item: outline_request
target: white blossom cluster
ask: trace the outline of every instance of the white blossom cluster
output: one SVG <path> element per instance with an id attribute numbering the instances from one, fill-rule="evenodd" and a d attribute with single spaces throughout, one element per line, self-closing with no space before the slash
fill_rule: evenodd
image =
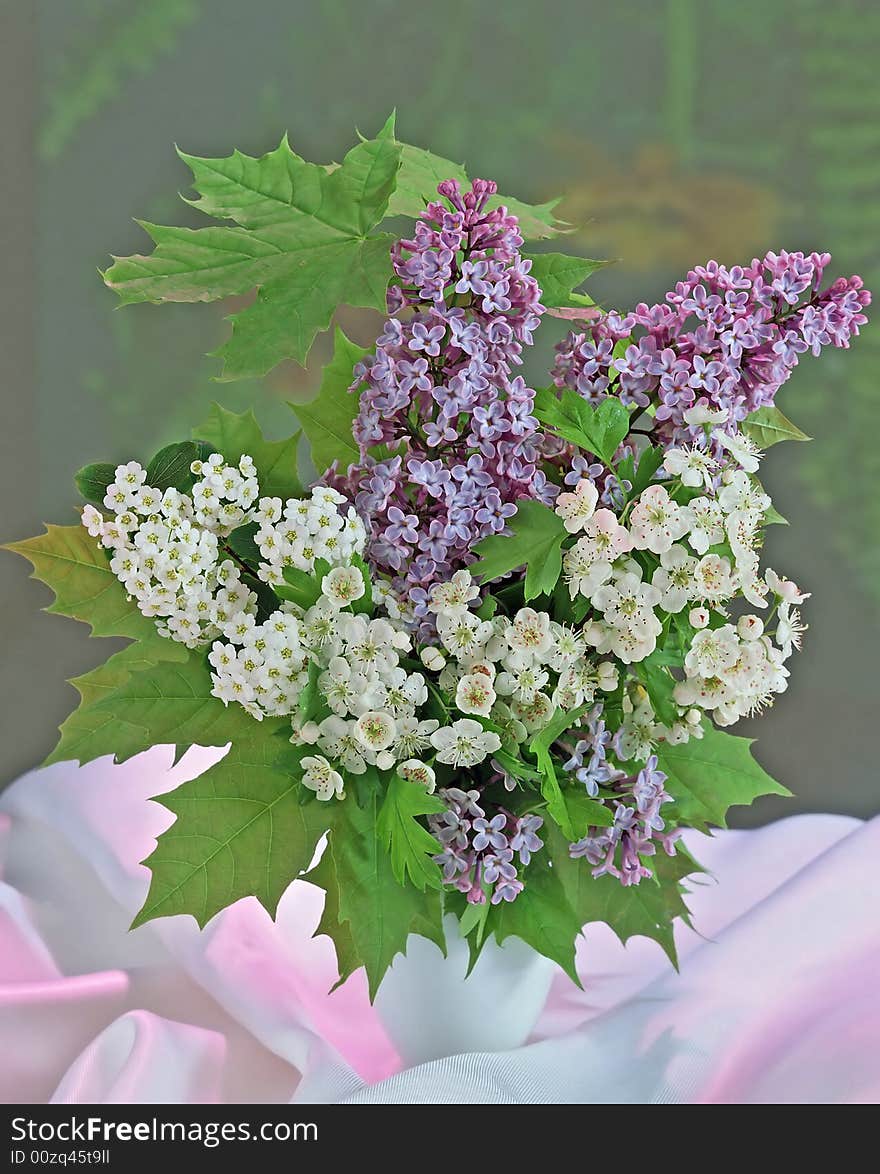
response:
<path id="1" fill-rule="evenodd" d="M 193 649 L 222 635 L 231 638 L 254 618 L 256 595 L 242 582 L 237 565 L 223 548 L 222 538 L 245 519 L 258 490 L 251 458 L 243 455 L 237 468 L 225 465 L 222 457 L 215 453 L 206 461 L 192 464 L 197 477 L 190 496 L 170 487 L 162 491 L 146 484 L 146 471 L 136 461 L 119 466 L 102 502 L 109 516 L 87 504 L 81 518 L 90 535 L 112 552 L 110 567 L 145 616 L 156 618 L 159 633 Z"/>
<path id="2" fill-rule="evenodd" d="M 614 690 L 618 674 L 612 662 L 589 655 L 583 636 L 530 608 L 520 609 L 513 618 L 481 619 L 470 607 L 479 600 L 479 591 L 467 570 L 432 588 L 430 606 L 436 616 L 440 645 L 421 649 L 421 663 L 449 702 L 447 723 L 425 715 L 430 687 L 423 672 L 409 670 L 399 663 L 412 646 L 403 615 L 372 619 L 343 610 L 338 600 L 327 599 L 327 576 L 320 601 L 303 616 L 301 642 L 320 669 L 317 686 L 330 714 L 319 721 L 303 723 L 294 718 L 294 741 L 314 745 L 318 753 L 303 759 L 305 783 L 324 799 L 342 795 L 342 771 L 357 776 L 373 765 L 385 770 L 395 766 L 400 774 L 433 789 L 436 781 L 432 763 L 468 768 L 479 764 L 501 748 L 501 736 L 478 719 L 488 717 L 497 728 L 520 742 L 548 723 L 557 705 L 570 709 L 592 701 L 598 690 Z"/>
<path id="3" fill-rule="evenodd" d="M 363 550 L 364 530 L 352 507 L 340 512 L 346 500 L 333 489 L 317 487 L 307 499 L 292 499 L 282 504 L 275 498 L 258 499 L 259 487 L 252 457 L 243 454 L 237 466 L 227 465 L 221 455 L 215 454 L 190 466 L 196 478 L 190 495 L 169 487 L 163 491 L 146 484 L 146 472 L 137 461 L 118 466 L 103 500 L 107 516 L 89 504 L 82 511 L 83 525 L 112 553 L 110 567 L 144 615 L 156 619 L 158 632 L 193 649 L 222 638 L 241 648 L 256 624 L 257 594 L 243 582 L 241 568 L 224 541 L 233 529 L 253 520 L 260 522 L 259 532 L 268 543 L 273 524 L 267 520 L 275 513 L 279 519 L 277 565 L 312 570 L 316 558 L 324 558 L 334 568 L 336 588 L 341 591 L 338 565 Z M 298 527 L 297 537 L 281 537 L 288 527 Z M 271 713 L 280 701 L 271 693 Z"/>
<path id="4" fill-rule="evenodd" d="M 563 556 L 563 573 L 572 599 L 587 597 L 592 609 L 582 631 L 587 645 L 628 665 L 638 665 L 655 651 L 660 635 L 669 629 L 671 617 L 687 613 L 687 630 L 694 630 L 682 665 L 685 678 L 676 684 L 673 695 L 681 720 L 668 729 L 656 720 L 645 690 L 635 687 L 625 695 L 623 724 L 617 740 L 622 758 L 643 758 L 660 737 L 675 742 L 699 734 L 700 711 L 710 712 L 718 725 L 728 725 L 771 704 L 775 694 L 785 690 L 789 673 L 785 665 L 805 629 L 794 605 L 809 597 L 770 570 L 761 576 L 758 552 L 770 499 L 749 475 L 758 466 L 753 449 L 728 446 L 735 463 L 723 465 L 700 449 L 672 449 L 666 454 L 663 467 L 667 475 L 699 494 L 678 505 L 666 485 L 652 484 L 619 515 L 607 508 L 597 509 L 598 492 L 586 478 L 557 498 L 556 511 L 577 541 Z M 728 608 L 740 599 L 764 609 L 773 600 L 770 616 L 777 620 L 772 636 L 759 616 L 750 613 L 732 621 Z"/>
<path id="5" fill-rule="evenodd" d="M 364 525 L 351 505 L 344 515 L 339 508 L 347 499 L 331 488 L 317 485 L 308 499 L 290 499 L 284 502 L 279 498 L 262 498 L 252 517 L 260 524 L 254 538 L 263 559 L 258 568 L 259 579 L 273 586 L 283 583 L 283 572 L 286 566 L 311 573 L 317 560 L 322 559 L 333 565 L 346 565 L 354 554 L 362 555 L 366 537 Z"/>
<path id="6" fill-rule="evenodd" d="M 438 718 L 424 716 L 430 692 L 424 673 L 402 666 L 401 659 L 412 650 L 412 639 L 400 619 L 366 616 L 344 610 L 348 602 L 335 595 L 330 573 L 323 581 L 321 598 L 302 618 L 302 641 L 318 670 L 317 687 L 329 714 L 320 720 L 304 722 L 294 716 L 292 741 L 312 745 L 321 753 L 303 759 L 305 785 L 314 789 L 320 799 L 342 796 L 342 770 L 351 775 L 363 774 L 369 766 L 391 769 L 433 791 L 437 778 L 426 758 L 457 766 L 474 766 L 501 747 L 500 738 L 471 718 L 461 717 L 443 726 Z M 358 568 L 347 568 L 349 576 L 362 576 Z M 431 657 L 422 658 L 428 668 Z"/>
<path id="7" fill-rule="evenodd" d="M 433 791 L 436 763 L 460 769 L 476 766 L 500 750 L 503 740 L 522 743 L 549 723 L 556 711 L 584 710 L 623 681 L 622 718 L 613 743 L 617 758 L 645 760 L 657 741 L 680 742 L 701 734 L 703 712 L 724 726 L 764 707 L 787 686 L 786 662 L 804 631 L 796 606 L 808 596 L 770 570 L 760 577 L 757 549 L 770 500 L 742 468 L 723 467 L 700 450 L 675 449 L 665 456 L 666 475 L 700 493 L 679 505 L 665 484 L 652 484 L 619 514 L 598 505 L 597 488 L 587 479 L 557 497 L 556 511 L 576 541 L 563 557 L 563 572 L 572 600 L 585 596 L 590 606 L 581 624 L 564 624 L 527 605 L 510 616 L 488 615 L 467 569 L 430 590 L 438 643 L 414 650 L 410 614 L 382 580 L 373 584 L 370 614 L 357 606 L 368 590 L 360 559 L 366 539 L 363 524 L 341 493 L 319 485 L 304 499 L 261 498 L 251 458 L 229 467 L 217 453 L 192 467 L 196 480 L 191 494 L 151 488 L 139 464 L 120 465 L 103 501 L 109 517 L 87 505 L 82 521 L 111 553 L 111 568 L 162 634 L 195 648 L 209 644 L 213 696 L 240 704 L 254 719 L 291 716 L 292 742 L 315 749 L 303 757 L 303 781 L 323 800 L 343 797 L 344 776 L 391 769 Z M 271 587 L 283 586 L 287 567 L 315 580 L 315 602 L 307 608 L 284 600 L 267 616 L 226 540 L 232 529 L 253 521 L 261 561 L 250 570 Z M 689 636 L 671 692 L 677 720 L 661 724 L 635 672 L 674 624 Z M 741 597 L 765 608 L 772 595 L 773 632 L 753 613 L 732 620 L 728 606 Z"/>
<path id="8" fill-rule="evenodd" d="M 480 595 L 467 570 L 457 572 L 450 582 L 433 587 L 429 605 L 435 615 L 440 648 L 426 648 L 421 655 L 428 668 L 438 671 L 440 688 L 455 699 L 455 705 L 462 713 L 490 718 L 520 742 L 547 724 L 557 707 L 568 711 L 592 702 L 598 691 L 613 691 L 617 684 L 617 670 L 612 661 L 599 659 L 589 650 L 583 633 L 529 607 L 520 608 L 512 617 L 479 618 L 468 606 Z"/>

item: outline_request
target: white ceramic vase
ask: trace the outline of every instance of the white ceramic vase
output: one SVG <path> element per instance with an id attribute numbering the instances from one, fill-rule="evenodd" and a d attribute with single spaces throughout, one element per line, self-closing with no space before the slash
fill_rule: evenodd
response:
<path id="1" fill-rule="evenodd" d="M 467 979 L 468 945 L 459 933 L 457 920 L 449 915 L 445 920 L 447 958 L 435 944 L 422 937 L 410 936 L 406 956 L 398 956 L 383 980 L 376 995 L 375 1008 L 385 1028 L 407 1067 L 462 1052 L 502 1051 L 522 1045 L 534 1027 L 545 1004 L 556 966 L 517 938 L 509 938 L 500 947 L 493 938 L 487 942 L 473 970 Z"/>

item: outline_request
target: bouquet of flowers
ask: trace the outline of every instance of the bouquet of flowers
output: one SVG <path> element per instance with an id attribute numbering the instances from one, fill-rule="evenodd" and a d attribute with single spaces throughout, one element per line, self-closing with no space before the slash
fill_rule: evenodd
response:
<path id="1" fill-rule="evenodd" d="M 49 761 L 130 757 L 156 745 L 228 747 L 217 764 L 160 800 L 177 817 L 148 860 L 153 882 L 137 921 L 189 913 L 202 925 L 229 903 L 254 894 L 272 914 L 290 882 L 303 876 L 327 892 L 319 931 L 334 939 L 341 981 L 363 965 L 372 993 L 411 933 L 444 945 L 444 914 L 454 913 L 475 960 L 487 940 L 518 936 L 575 978 L 575 939 L 591 921 L 656 939 L 674 961 L 673 920 L 687 917 L 685 881 L 700 869 L 679 840 L 683 829 L 723 826 L 727 809 L 767 793 L 786 794 L 726 727 L 769 706 L 784 689 L 805 628 L 799 609 L 808 594 L 760 562 L 766 527 L 782 521 L 757 477 L 763 451 L 779 441 L 807 439 L 773 403 L 803 354 L 850 345 L 870 300 L 858 276 L 823 284 L 828 254 L 772 253 L 746 266 L 698 266 L 659 304 L 610 313 L 576 290 L 599 263 L 523 245 L 560 232 L 553 210 L 499 197 L 492 182 L 468 179 L 459 166 L 397 141 L 391 119 L 376 138 L 358 143 L 338 166 L 307 164 L 284 142 L 265 157 L 189 158 L 201 212 L 235 224 L 192 229 L 145 225 L 157 245 L 152 255 L 117 259 L 103 277 L 124 301 L 206 301 L 257 289 L 222 350 L 227 378 L 264 373 L 285 357 L 302 361 L 340 303 L 373 308 L 386 316 L 373 348 L 359 348 L 339 330 L 315 400 L 296 407 L 315 474 L 298 464 L 301 434 L 267 441 L 253 416 L 217 408 L 185 439 L 146 461 L 81 469 L 82 522 L 13 545 L 57 595 L 51 608 L 132 643 L 75 683 L 82 697 Z M 518 372 L 544 316 L 575 326 L 558 345 L 551 380 L 534 390 Z M 415 221 L 400 239 L 376 227 L 391 216 Z"/>

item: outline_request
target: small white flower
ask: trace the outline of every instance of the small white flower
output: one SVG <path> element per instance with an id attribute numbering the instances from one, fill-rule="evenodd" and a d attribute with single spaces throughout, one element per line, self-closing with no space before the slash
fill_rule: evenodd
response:
<path id="1" fill-rule="evenodd" d="M 756 640 L 762 636 L 764 629 L 763 621 L 757 616 L 753 614 L 748 614 L 740 617 L 737 622 L 737 631 L 741 639 L 748 641 Z"/>
<path id="2" fill-rule="evenodd" d="M 660 485 L 652 485 L 643 491 L 630 516 L 630 532 L 636 549 L 649 550 L 657 555 L 669 550 L 675 541 L 684 536 L 688 529 L 688 517 L 682 508 L 672 501 L 666 489 Z"/>
<path id="3" fill-rule="evenodd" d="M 350 774 L 363 774 L 367 768 L 364 753 L 364 745 L 357 735 L 354 722 L 345 720 L 334 715 L 324 719 L 318 728 L 318 740 L 320 749 L 331 758 L 339 762 Z M 305 740 L 304 729 L 300 736 Z"/>
<path id="4" fill-rule="evenodd" d="M 438 614 L 437 625 L 438 633 L 446 649 L 459 660 L 475 656 L 493 634 L 493 626 L 491 622 L 481 620 L 471 612 L 464 612 L 453 614 L 443 612 Z"/>
<path id="5" fill-rule="evenodd" d="M 707 490 L 711 490 L 714 471 L 717 467 L 717 463 L 708 453 L 696 448 L 673 448 L 666 453 L 663 464 L 664 469 L 672 476 L 679 477 L 683 485 L 693 487 L 704 485 Z"/>
<path id="6" fill-rule="evenodd" d="M 704 496 L 692 500 L 684 509 L 684 513 L 688 532 L 688 541 L 693 549 L 699 554 L 705 554 L 709 547 L 723 541 L 725 532 L 723 527 L 724 517 L 722 507 L 715 499 Z"/>
<path id="7" fill-rule="evenodd" d="M 733 458 L 746 473 L 753 473 L 758 470 L 762 452 L 749 437 L 741 433 L 732 435 L 720 430 L 712 432 L 713 439 L 725 450 L 730 453 Z"/>
<path id="8" fill-rule="evenodd" d="M 684 662 L 685 668 L 690 676 L 715 677 L 723 676 L 724 672 L 735 665 L 740 655 L 740 645 L 736 630 L 732 625 L 727 624 L 715 629 L 705 629 L 696 633 Z"/>
<path id="9" fill-rule="evenodd" d="M 555 512 L 563 521 L 566 529 L 569 533 L 575 533 L 585 528 L 586 524 L 593 515 L 598 501 L 598 491 L 594 483 L 586 478 L 582 478 L 577 484 L 573 492 L 562 492 L 556 497 Z"/>
<path id="10" fill-rule="evenodd" d="M 666 611 L 673 614 L 680 612 L 695 595 L 695 585 L 694 570 L 698 561 L 688 554 L 683 546 L 677 544 L 660 556 L 661 565 L 654 573 L 651 581 L 653 586 L 661 590 L 660 606 Z"/>
<path id="11" fill-rule="evenodd" d="M 747 474 L 741 470 L 729 471 L 725 472 L 724 483 L 718 495 L 718 501 L 725 512 L 731 514 L 739 512 L 754 515 L 757 524 L 771 504 L 771 499 L 755 481 L 751 480 Z"/>
<path id="12" fill-rule="evenodd" d="M 613 564 L 619 556 L 631 550 L 633 546 L 632 537 L 618 521 L 613 512 L 607 509 L 599 509 L 585 527 L 585 533 L 563 557 L 563 570 L 572 600 L 579 594 L 589 597 L 611 577 Z"/>
<path id="13" fill-rule="evenodd" d="M 527 607 L 519 610 L 516 614 L 506 633 L 511 649 L 530 653 L 538 658 L 550 648 L 552 641 L 550 626 L 550 616 L 543 612 L 537 612 L 531 608 Z"/>
<path id="14" fill-rule="evenodd" d="M 327 801 L 334 797 L 343 798 L 343 789 L 344 785 L 342 777 L 323 756 L 308 756 L 303 758 L 301 764 L 304 769 L 302 780 L 303 785 L 315 792 L 318 799 L 322 801 Z"/>
<path id="15" fill-rule="evenodd" d="M 127 486 L 133 491 L 143 485 L 146 479 L 146 473 L 142 466 L 136 461 L 132 461 L 116 467 L 114 477 L 116 483 Z"/>
<path id="16" fill-rule="evenodd" d="M 636 758 L 643 762 L 652 752 L 660 730 L 649 701 L 643 698 L 625 714 L 616 742 L 619 756 L 624 762 Z"/>
<path id="17" fill-rule="evenodd" d="M 446 666 L 446 659 L 440 650 L 434 646 L 427 646 L 420 651 L 420 658 L 423 664 L 429 671 L 438 673 Z"/>
<path id="18" fill-rule="evenodd" d="M 656 586 L 644 583 L 635 572 L 624 572 L 615 575 L 612 582 L 601 587 L 592 598 L 593 606 L 604 615 L 605 622 L 616 628 L 629 630 L 639 639 L 646 639 L 650 634 L 659 635 L 662 626 L 654 615 L 653 608 L 660 602 L 661 592 Z"/>
<path id="19" fill-rule="evenodd" d="M 772 569 L 768 568 L 765 575 L 765 579 L 768 586 L 776 595 L 784 601 L 791 604 L 800 604 L 811 597 L 809 593 L 802 592 L 800 588 L 793 582 L 777 575 Z"/>
<path id="20" fill-rule="evenodd" d="M 479 588 L 474 584 L 470 571 L 460 570 L 454 574 L 449 582 L 436 584 L 431 589 L 428 606 L 431 611 L 439 615 L 456 615 L 468 610 L 469 604 L 479 598 Z"/>
<path id="21" fill-rule="evenodd" d="M 555 672 L 560 672 L 570 667 L 583 656 L 585 649 L 585 642 L 582 634 L 568 627 L 555 622 L 551 624 L 552 644 L 546 655 L 546 662 Z"/>
<path id="22" fill-rule="evenodd" d="M 391 714 L 383 711 L 367 711 L 358 718 L 355 728 L 357 734 L 364 746 L 375 752 L 385 750 L 393 743 L 396 733 L 396 724 Z"/>
<path id="23" fill-rule="evenodd" d="M 436 786 L 436 774 L 430 766 L 416 759 L 409 759 L 398 766 L 398 773 L 403 779 L 425 787 L 428 793 L 434 793 Z"/>
<path id="24" fill-rule="evenodd" d="M 710 619 L 710 612 L 704 607 L 695 607 L 689 613 L 688 618 L 691 625 L 698 630 L 702 630 L 708 626 Z"/>
<path id="25" fill-rule="evenodd" d="M 714 410 L 709 407 L 707 400 L 702 399 L 693 406 L 684 411 L 683 416 L 686 423 L 692 426 L 712 425 L 726 422 L 729 414 L 727 409 L 723 408 Z"/>
<path id="26" fill-rule="evenodd" d="M 488 717 L 496 699 L 496 695 L 491 678 L 482 673 L 465 674 L 459 681 L 457 686 L 455 704 L 460 711 L 467 714 L 478 714 Z"/>
<path id="27" fill-rule="evenodd" d="M 784 600 L 780 604 L 778 610 L 778 622 L 775 634 L 775 641 L 781 648 L 783 657 L 787 659 L 791 655 L 793 650 L 801 651 L 803 633 L 808 630 L 808 626 L 802 622 L 800 614 L 797 608 L 792 607 L 788 601 Z"/>
<path id="28" fill-rule="evenodd" d="M 514 714 L 526 727 L 529 734 L 537 732 L 546 726 L 554 714 L 554 705 L 550 698 L 543 692 L 537 692 L 530 701 L 514 700 L 512 710 Z"/>
<path id="29" fill-rule="evenodd" d="M 730 563 L 727 558 L 710 553 L 699 560 L 694 572 L 696 597 L 703 601 L 717 603 L 731 598 L 735 592 Z"/>
<path id="30" fill-rule="evenodd" d="M 439 721 L 435 719 L 420 720 L 415 716 L 405 716 L 397 720 L 396 738 L 392 748 L 395 758 L 400 759 L 411 758 L 420 753 L 430 744 L 430 736 L 439 727 Z"/>
<path id="31" fill-rule="evenodd" d="M 86 527 L 87 531 L 91 537 L 96 538 L 100 537 L 103 532 L 104 521 L 103 516 L 94 506 L 88 504 L 82 509 L 81 518 L 82 524 Z"/>
<path id="32" fill-rule="evenodd" d="M 343 608 L 364 596 L 366 590 L 363 575 L 359 568 L 351 566 L 336 566 L 323 579 L 321 590 L 324 597 L 336 608 Z"/>
<path id="33" fill-rule="evenodd" d="M 451 726 L 441 727 L 431 735 L 431 743 L 437 752 L 437 760 L 448 765 L 469 767 L 478 764 L 501 747 L 501 740 L 495 732 L 485 730 L 478 722 L 470 718 L 464 718 L 454 722 Z"/>

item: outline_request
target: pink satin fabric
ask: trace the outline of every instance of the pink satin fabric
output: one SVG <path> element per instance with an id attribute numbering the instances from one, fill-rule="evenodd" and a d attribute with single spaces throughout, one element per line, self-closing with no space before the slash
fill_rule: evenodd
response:
<path id="1" fill-rule="evenodd" d="M 362 974 L 330 995 L 337 974 L 330 940 L 313 936 L 323 896 L 306 881 L 290 885 L 274 924 L 254 899 L 242 901 L 217 916 L 202 933 L 188 917 L 165 918 L 128 933 L 127 926 L 145 896 L 149 872 L 140 864 L 173 816 L 149 799 L 205 769 L 221 751 L 191 750 L 176 767 L 164 746 L 117 767 L 105 759 L 80 770 L 66 763 L 30 773 L 0 799 L 0 1100 L 28 1103 L 192 1103 L 431 1099 L 433 1073 L 405 1073 L 368 999 Z M 574 1075 L 563 1090 L 552 1084 L 519 1094 L 522 1099 L 600 1099 L 601 1088 L 621 1090 L 613 1099 L 719 1102 L 877 1101 L 880 1097 L 880 930 L 878 924 L 880 825 L 837 816 L 800 816 L 754 831 L 690 837 L 687 844 L 712 875 L 703 879 L 690 898 L 695 929 L 677 928 L 682 968 L 677 976 L 655 945 L 638 938 L 624 948 L 604 926 L 589 926 L 577 952 L 584 992 L 559 973 L 531 1045 L 507 1055 L 511 1063 L 570 1065 Z M 493 1099 L 480 1085 L 480 1067 L 469 1068 L 475 1099 Z"/>

